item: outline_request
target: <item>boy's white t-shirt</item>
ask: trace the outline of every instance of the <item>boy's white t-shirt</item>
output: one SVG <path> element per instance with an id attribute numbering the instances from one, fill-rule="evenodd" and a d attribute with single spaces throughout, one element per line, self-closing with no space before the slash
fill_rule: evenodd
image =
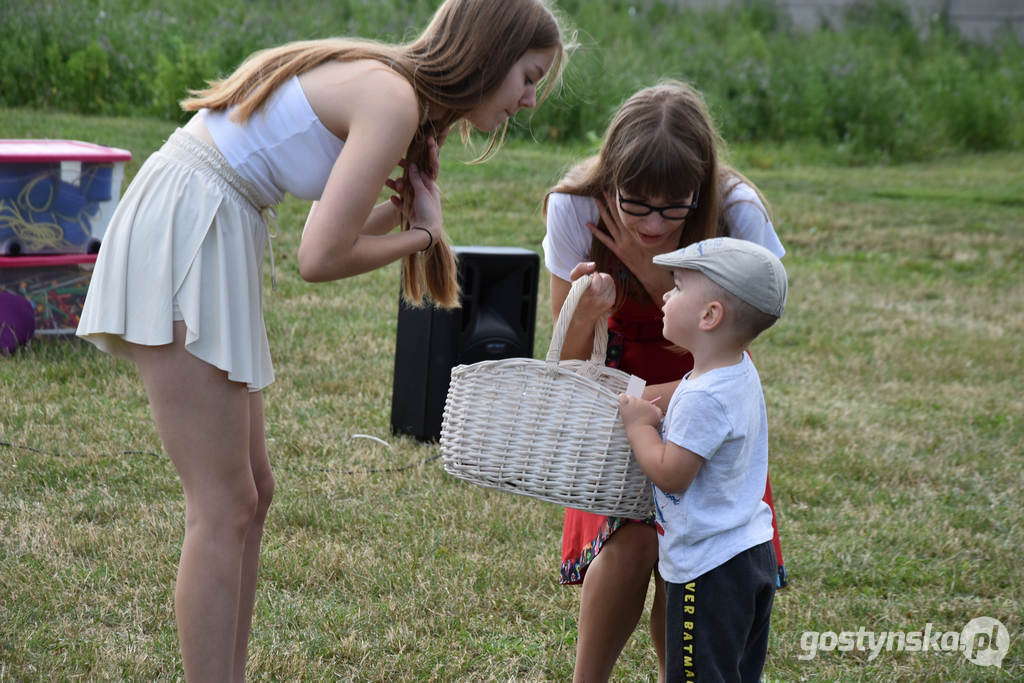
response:
<path id="1" fill-rule="evenodd" d="M 663 426 L 663 439 L 689 450 L 703 458 L 704 462 L 690 486 L 681 494 L 663 491 L 653 485 L 659 541 L 659 571 L 664 580 L 673 583 L 686 583 L 721 565 L 741 552 L 773 538 L 772 511 L 763 500 L 766 486 L 768 450 L 766 409 L 759 376 L 749 356 L 743 353 L 742 362 L 708 372 L 695 379 L 684 378 L 671 398 Z"/>

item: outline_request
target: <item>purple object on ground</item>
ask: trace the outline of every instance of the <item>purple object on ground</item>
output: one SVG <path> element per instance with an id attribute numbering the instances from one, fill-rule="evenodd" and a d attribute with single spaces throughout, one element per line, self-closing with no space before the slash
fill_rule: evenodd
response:
<path id="1" fill-rule="evenodd" d="M 12 292 L 0 291 L 0 354 L 8 354 L 27 342 L 33 336 L 35 329 L 34 309 L 31 302 L 19 294 Z"/>

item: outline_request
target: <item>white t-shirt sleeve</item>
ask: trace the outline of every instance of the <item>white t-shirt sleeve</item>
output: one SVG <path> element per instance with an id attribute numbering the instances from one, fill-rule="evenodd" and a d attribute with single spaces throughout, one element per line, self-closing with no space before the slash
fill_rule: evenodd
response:
<path id="1" fill-rule="evenodd" d="M 767 211 L 754 189 L 748 183 L 738 182 L 723 199 L 726 219 L 730 227 L 730 237 L 751 241 L 766 248 L 779 258 L 784 256 L 785 250 L 775 231 L 774 227 L 768 216 Z"/>
<path id="2" fill-rule="evenodd" d="M 596 223 L 599 217 L 599 212 L 596 201 L 592 198 L 560 193 L 553 193 L 548 196 L 546 219 L 546 233 L 542 243 L 546 267 L 554 276 L 570 282 L 570 273 L 576 265 L 589 259 L 590 250 L 593 237 L 587 226 L 587 222 Z"/>
<path id="3" fill-rule="evenodd" d="M 673 396 L 666 436 L 666 440 L 696 454 L 705 460 L 710 459 L 720 448 L 727 434 L 732 431 L 726 412 L 714 397 L 701 389 L 678 392 L 678 396 Z"/>

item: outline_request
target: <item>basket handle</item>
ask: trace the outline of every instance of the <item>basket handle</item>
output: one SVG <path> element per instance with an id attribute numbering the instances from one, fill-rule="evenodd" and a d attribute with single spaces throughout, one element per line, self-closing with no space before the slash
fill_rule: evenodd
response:
<path id="1" fill-rule="evenodd" d="M 561 358 L 561 354 L 566 334 L 578 304 L 584 293 L 591 284 L 592 276 L 588 274 L 582 276 L 573 282 L 556 320 L 546 358 L 548 364 L 557 364 Z M 603 365 L 605 361 L 608 341 L 607 322 L 607 316 L 602 315 L 595 324 L 592 353 L 590 360 Z"/>

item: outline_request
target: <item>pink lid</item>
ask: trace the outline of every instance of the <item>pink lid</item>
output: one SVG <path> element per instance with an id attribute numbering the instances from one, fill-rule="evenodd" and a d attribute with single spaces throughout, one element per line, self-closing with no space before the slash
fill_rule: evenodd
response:
<path id="1" fill-rule="evenodd" d="M 95 263 L 97 254 L 55 254 L 53 255 L 38 255 L 0 256 L 0 269 L 9 268 L 33 268 Z"/>
<path id="2" fill-rule="evenodd" d="M 127 150 L 99 145 L 82 141 L 50 139 L 0 139 L 0 162 L 58 162 L 64 160 L 99 162 L 127 161 L 131 159 L 131 153 Z"/>

